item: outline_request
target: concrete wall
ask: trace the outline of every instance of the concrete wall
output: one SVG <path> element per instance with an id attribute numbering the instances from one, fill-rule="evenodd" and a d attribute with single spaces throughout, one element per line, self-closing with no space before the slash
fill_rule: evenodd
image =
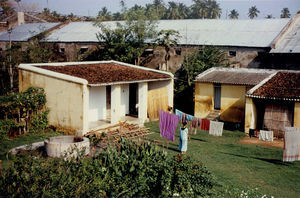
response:
<path id="1" fill-rule="evenodd" d="M 148 90 L 148 83 L 146 82 L 142 83 L 139 83 L 138 86 L 138 117 L 140 121 L 140 124 L 143 124 L 147 119 L 147 110 L 148 104 L 147 100 L 148 96 L 147 94 Z"/>
<path id="2" fill-rule="evenodd" d="M 126 116 L 124 115 L 129 114 L 129 84 L 123 84 L 125 85 L 121 85 L 121 94 L 120 111 L 120 116 Z"/>
<path id="3" fill-rule="evenodd" d="M 168 98 L 168 106 L 173 107 L 174 103 L 174 82 L 173 80 L 169 80 L 167 81 L 162 81 L 152 82 L 148 82 L 148 91 L 150 90 L 159 89 L 165 87 L 167 87 L 168 93 L 167 92 Z"/>
<path id="4" fill-rule="evenodd" d="M 214 88 L 212 83 L 196 83 L 195 88 L 195 116 L 201 118 L 205 118 L 214 108 L 213 95 L 214 97 Z"/>
<path id="5" fill-rule="evenodd" d="M 88 118 L 89 122 L 91 122 L 101 120 L 105 120 L 106 118 L 106 87 L 90 87 L 89 90 L 89 113 Z"/>
<path id="6" fill-rule="evenodd" d="M 298 128 L 300 131 L 300 103 L 298 102 L 295 103 L 294 112 L 294 126 Z"/>
<path id="7" fill-rule="evenodd" d="M 28 71 L 23 70 L 19 70 L 19 90 L 22 91 L 26 90 L 29 86 L 44 88 L 46 95 L 47 102 L 46 105 L 50 110 L 48 117 L 50 125 L 54 125 L 70 132 L 82 131 L 86 130 L 85 122 L 84 117 L 86 116 L 84 110 L 84 105 L 88 104 L 88 101 L 83 101 L 87 99 L 85 96 L 86 88 L 81 84 L 63 80 L 56 78 Z"/>
<path id="8" fill-rule="evenodd" d="M 237 122 L 241 123 L 244 121 L 245 111 L 245 98 L 246 88 L 245 86 L 231 85 L 227 85 L 221 84 L 221 100 L 220 119 L 224 121 L 231 122 Z M 195 90 L 195 116 L 201 118 L 205 118 L 214 108 L 214 87 L 212 83 L 196 83 Z"/>
<path id="9" fill-rule="evenodd" d="M 120 121 L 120 114 L 121 96 L 121 86 L 119 85 L 112 85 L 111 88 L 111 124 L 115 124 L 119 122 L 117 121 Z"/>
<path id="10" fill-rule="evenodd" d="M 81 60 L 82 57 L 86 54 L 90 53 L 95 50 L 97 49 L 96 44 L 84 43 L 57 43 L 58 48 L 61 54 L 64 54 L 66 57 L 67 61 L 72 61 Z M 84 54 L 80 54 L 80 50 L 82 47 L 86 47 L 89 49 Z M 64 48 L 64 52 L 61 51 L 61 48 Z"/>
<path id="11" fill-rule="evenodd" d="M 252 98 L 246 98 L 245 113 L 245 133 L 249 133 L 249 129 L 256 129 L 257 117 L 257 112 L 256 105 L 254 103 Z"/>
<path id="12" fill-rule="evenodd" d="M 231 85 L 226 85 L 222 84 L 221 87 L 221 107 L 220 114 L 221 112 L 220 118 L 221 120 L 229 122 L 237 122 L 241 123 L 244 122 L 245 112 L 245 100 L 246 88 L 245 86 Z"/>

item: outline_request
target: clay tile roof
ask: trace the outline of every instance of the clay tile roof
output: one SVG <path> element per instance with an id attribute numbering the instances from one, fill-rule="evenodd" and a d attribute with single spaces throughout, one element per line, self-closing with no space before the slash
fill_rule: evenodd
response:
<path id="1" fill-rule="evenodd" d="M 262 81 L 264 79 L 271 75 L 271 74 L 275 72 L 271 70 L 257 69 L 235 68 L 212 68 L 200 74 L 196 77 L 196 82 L 218 83 L 222 84 L 226 84 L 247 85 L 256 85 Z"/>
<path id="2" fill-rule="evenodd" d="M 79 65 L 57 66 L 39 66 L 40 68 L 49 70 L 60 73 L 85 79 L 87 80 L 89 84 L 115 83 L 116 82 L 139 81 L 143 80 L 166 79 L 170 79 L 171 76 L 157 72 L 140 69 L 132 67 L 114 63 L 102 63 L 98 64 L 85 64 Z"/>
<path id="3" fill-rule="evenodd" d="M 295 100 L 300 100 L 300 72 L 278 72 L 277 74 L 270 79 L 255 90 L 253 92 L 250 96 L 251 97 L 266 98 L 274 99 Z"/>

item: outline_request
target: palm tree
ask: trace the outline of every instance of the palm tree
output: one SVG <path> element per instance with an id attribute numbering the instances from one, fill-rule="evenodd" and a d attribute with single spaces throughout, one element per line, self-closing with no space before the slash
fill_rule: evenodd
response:
<path id="1" fill-rule="evenodd" d="M 234 10 L 231 10 L 229 15 L 227 15 L 231 18 L 229 19 L 238 19 L 239 15 L 240 14 L 236 11 L 238 10 L 232 9 Z"/>
<path id="2" fill-rule="evenodd" d="M 194 2 L 194 3 L 191 7 L 191 17 L 195 19 L 203 18 L 207 18 L 207 7 L 206 3 L 202 0 L 193 0 Z"/>
<path id="3" fill-rule="evenodd" d="M 214 0 L 207 0 L 206 2 L 208 10 L 207 9 L 208 14 L 206 18 L 214 19 L 219 18 L 220 18 L 222 12 L 221 8 L 220 8 L 218 3 Z"/>
<path id="4" fill-rule="evenodd" d="M 273 18 L 272 14 L 269 14 L 264 18 L 268 19 L 272 19 Z"/>
<path id="5" fill-rule="evenodd" d="M 97 18 L 102 21 L 108 21 L 112 19 L 111 13 L 110 13 L 106 7 L 103 7 L 98 13 L 98 14 Z"/>
<path id="6" fill-rule="evenodd" d="M 289 9 L 288 8 L 284 8 L 281 10 L 281 14 L 280 17 L 283 18 L 290 18 L 291 15 Z"/>
<path id="7" fill-rule="evenodd" d="M 166 13 L 166 18 L 169 19 L 180 19 L 179 8 L 177 3 L 173 1 L 169 1 L 171 2 L 168 2 L 169 6 Z"/>
<path id="8" fill-rule="evenodd" d="M 185 4 L 181 3 L 179 3 L 178 6 L 179 14 L 181 19 L 186 19 L 190 17 L 190 10 Z"/>
<path id="9" fill-rule="evenodd" d="M 250 19 L 254 19 L 253 18 L 258 16 L 259 15 L 257 14 L 261 12 L 255 7 L 257 6 L 253 6 L 249 8 L 249 10 L 248 15 Z"/>

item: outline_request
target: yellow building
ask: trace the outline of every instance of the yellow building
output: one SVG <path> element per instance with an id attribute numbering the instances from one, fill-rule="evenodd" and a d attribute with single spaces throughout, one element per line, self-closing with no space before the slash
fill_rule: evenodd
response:
<path id="1" fill-rule="evenodd" d="M 227 122 L 239 123 L 244 124 L 245 132 L 249 134 L 249 129 L 266 130 L 270 130 L 274 131 L 274 136 L 279 137 L 283 137 L 284 127 L 294 126 L 300 128 L 300 71 L 286 70 L 273 70 L 257 69 L 235 68 L 212 68 L 196 76 L 195 84 L 195 116 L 200 118 L 217 119 Z"/>
<path id="2" fill-rule="evenodd" d="M 296 127 L 300 130 L 300 71 L 279 71 L 274 74 L 257 85 L 248 91 L 246 101 L 246 107 L 245 130 L 247 132 L 251 129 L 260 129 L 271 130 L 274 132 L 274 136 L 280 138 L 284 136 L 285 127 Z"/>
<path id="3" fill-rule="evenodd" d="M 219 117 L 219 119 L 226 122 L 239 123 L 243 124 L 245 116 L 246 92 L 251 88 L 256 85 L 264 79 L 274 73 L 274 71 L 270 70 L 251 69 L 241 68 L 212 68 L 198 75 L 195 80 L 195 116 L 200 118 L 204 118 L 213 119 Z"/>

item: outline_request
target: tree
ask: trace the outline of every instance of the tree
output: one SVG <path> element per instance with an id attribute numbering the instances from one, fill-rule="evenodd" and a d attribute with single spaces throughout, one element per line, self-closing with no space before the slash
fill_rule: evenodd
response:
<path id="1" fill-rule="evenodd" d="M 258 16 L 258 12 L 259 13 L 261 12 L 255 7 L 257 6 L 253 6 L 249 8 L 249 10 L 248 15 L 250 19 L 252 19 Z"/>
<path id="2" fill-rule="evenodd" d="M 112 20 L 112 16 L 111 14 L 106 7 L 103 7 L 98 13 L 97 19 L 100 21 L 108 21 Z"/>
<path id="3" fill-rule="evenodd" d="M 281 10 L 281 14 L 280 17 L 283 18 L 290 18 L 291 15 L 289 9 L 288 8 L 284 8 Z"/>
<path id="4" fill-rule="evenodd" d="M 179 108 L 188 113 L 193 114 L 194 108 L 193 94 L 194 94 L 194 81 L 197 75 L 212 67 L 227 66 L 228 62 L 226 58 L 225 53 L 218 48 L 213 46 L 203 46 L 201 50 L 196 53 L 186 57 L 185 58 L 181 68 L 175 73 L 176 80 L 174 84 L 175 92 L 175 108 Z"/>
<path id="5" fill-rule="evenodd" d="M 231 10 L 229 15 L 227 15 L 231 18 L 229 19 L 238 19 L 239 15 L 239 13 L 234 9 L 232 10 Z"/>
<path id="6" fill-rule="evenodd" d="M 168 8 L 165 14 L 165 18 L 168 19 L 180 19 L 180 17 L 179 8 L 177 3 L 173 1 L 168 2 L 168 5 L 169 3 Z"/>
<path id="7" fill-rule="evenodd" d="M 166 62 L 166 71 L 170 70 L 169 69 L 168 64 L 169 58 L 170 60 L 169 52 L 171 48 L 172 47 L 176 45 L 177 45 L 178 38 L 180 37 L 179 32 L 174 30 L 161 30 L 158 34 L 158 38 L 156 40 L 157 45 L 162 46 L 165 48 L 166 52 L 165 60 Z"/>
<path id="8" fill-rule="evenodd" d="M 268 19 L 272 19 L 273 18 L 272 14 L 269 14 L 264 18 Z"/>
<path id="9" fill-rule="evenodd" d="M 85 57 L 84 56 L 84 60 L 116 60 L 128 63 L 135 64 L 139 65 L 141 56 L 144 51 L 149 45 L 148 43 L 153 43 L 153 39 L 156 34 L 156 20 L 149 19 L 145 14 L 145 9 L 139 6 L 135 6 L 128 10 L 124 5 L 122 8 L 123 12 L 122 14 L 127 21 L 121 22 L 117 22 L 117 27 L 113 29 L 98 21 L 97 23 L 100 29 L 100 31 L 97 35 L 99 42 L 98 49 Z"/>
<path id="10" fill-rule="evenodd" d="M 219 4 L 214 0 L 208 0 L 207 3 L 207 13 L 208 13 L 206 18 L 207 18 L 213 19 L 220 18 L 222 12 L 220 6 L 219 8 Z"/>

